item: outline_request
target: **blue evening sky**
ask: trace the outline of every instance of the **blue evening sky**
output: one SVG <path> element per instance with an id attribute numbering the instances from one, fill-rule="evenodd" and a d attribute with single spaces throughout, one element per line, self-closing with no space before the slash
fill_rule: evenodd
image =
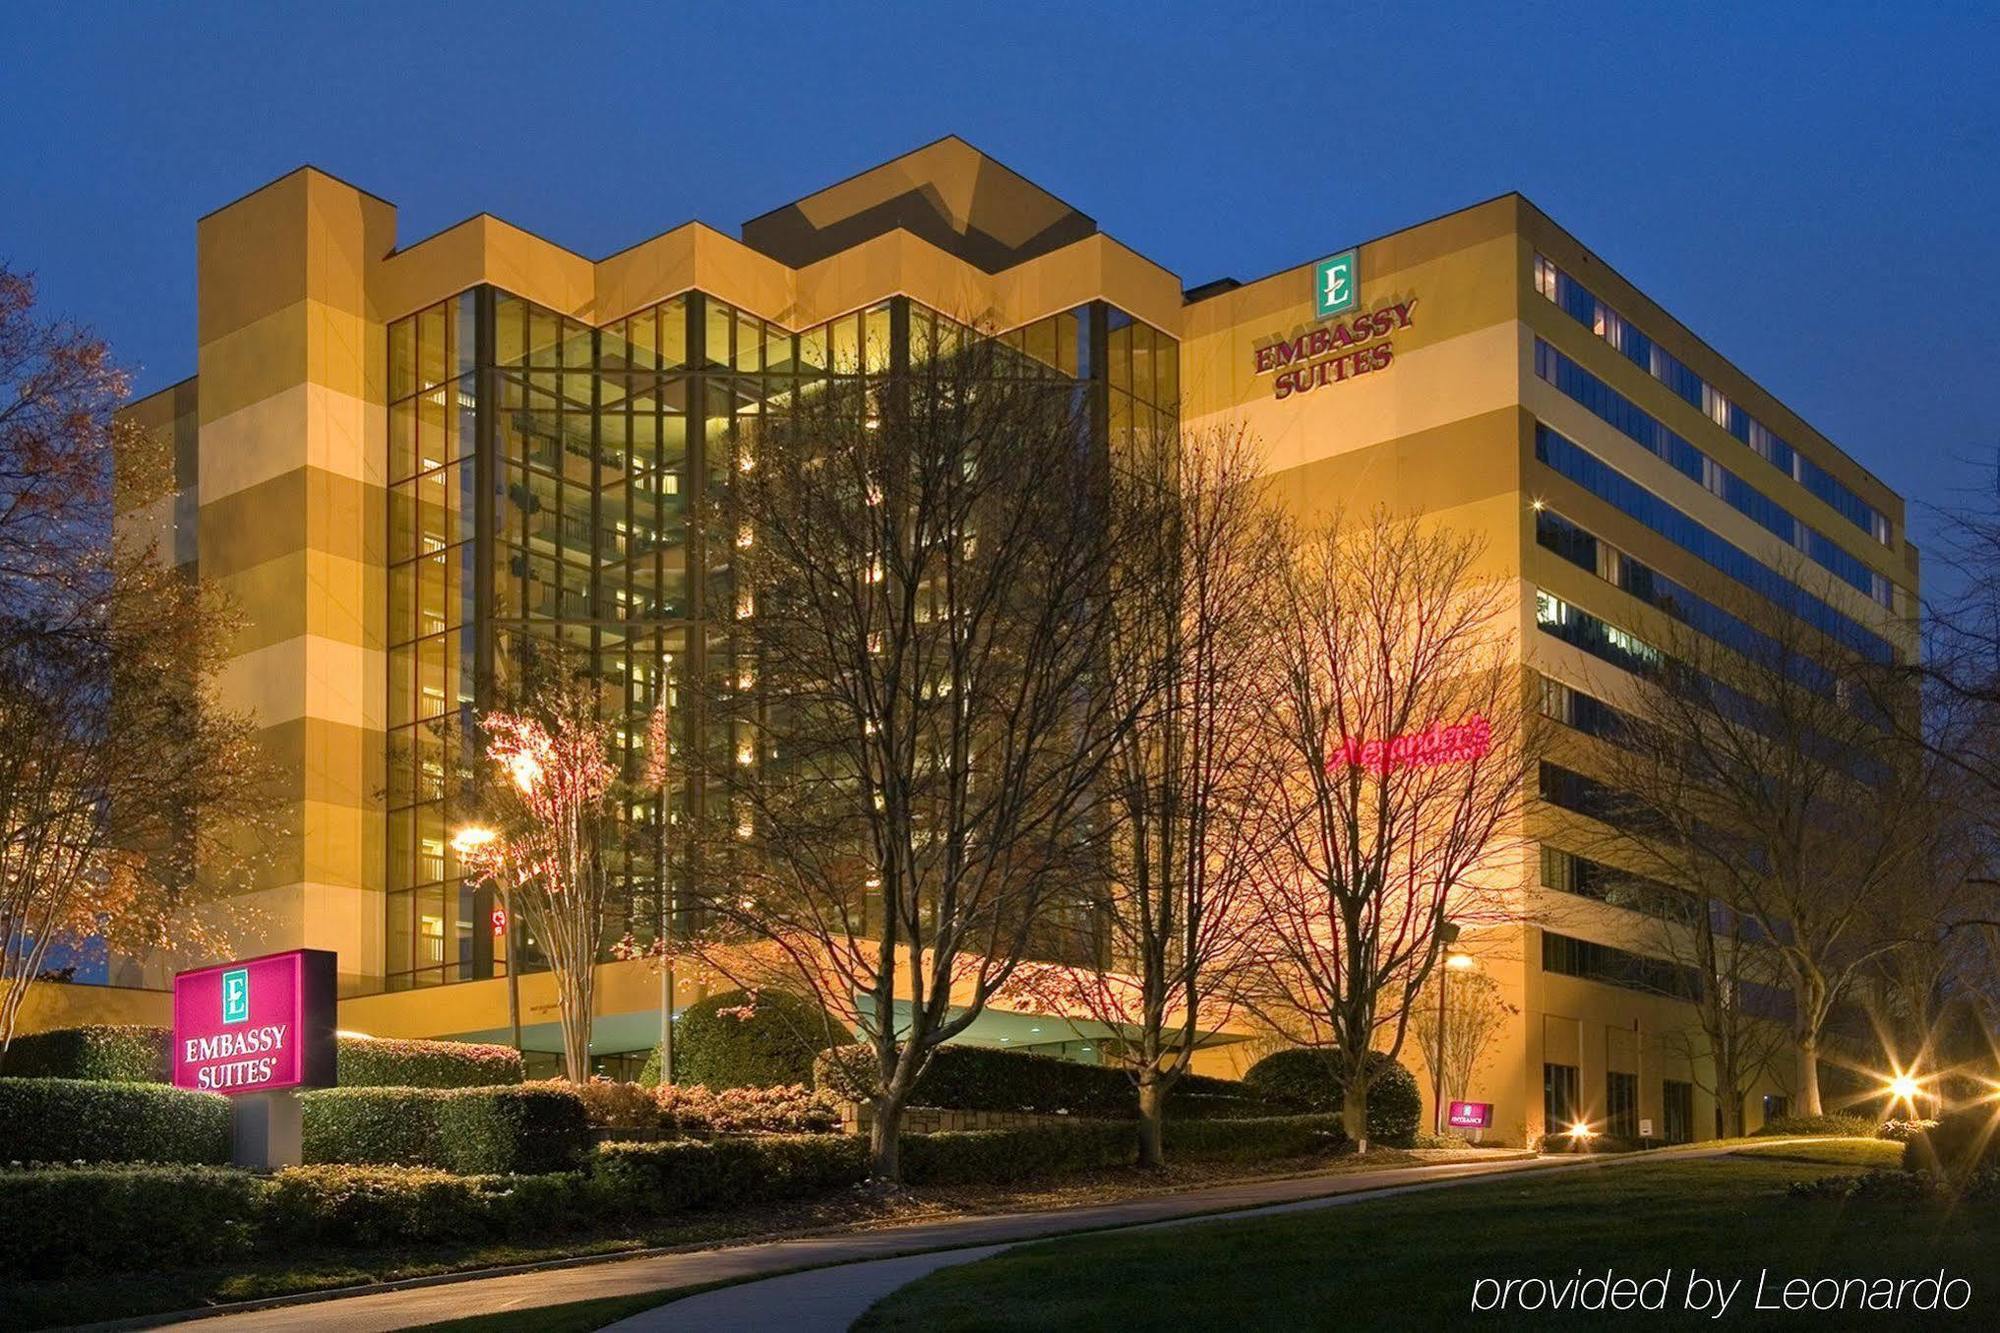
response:
<path id="1" fill-rule="evenodd" d="M 2000 8 L 1830 4 L 1728 6 L 1036 3 L 609 5 L 540 0 L 530 4 L 9 5 L 0 17 L 0 258 L 38 274 L 48 306 L 96 326 L 151 390 L 193 371 L 194 219 L 306 161 L 396 202 L 406 243 L 483 209 L 595 257 L 695 217 L 724 228 L 945 133 L 956 132 L 1097 218 L 1103 228 L 1194 284 L 1222 274 L 1250 278 L 1516 188 L 1890 483 L 1916 499 L 1952 503 L 2000 450 L 2000 247 Z"/>

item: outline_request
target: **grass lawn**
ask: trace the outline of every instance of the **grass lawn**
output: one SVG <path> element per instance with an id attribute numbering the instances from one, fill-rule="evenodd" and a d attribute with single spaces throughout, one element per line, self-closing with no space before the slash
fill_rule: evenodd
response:
<path id="1" fill-rule="evenodd" d="M 1483 1328 L 1607 1327 L 1635 1322 L 1688 1327 L 1707 1319 L 1683 1308 L 1689 1272 L 1743 1282 L 1720 1325 L 1727 1327 L 1990 1327 L 2000 1311 L 2000 1205 L 1942 1206 L 1880 1201 L 1809 1201 L 1786 1197 L 1788 1182 L 1894 1163 L 1899 1145 L 1853 1141 L 1788 1147 L 1755 1144 L 1718 1159 L 1649 1162 L 1501 1180 L 1286 1216 L 1040 1243 L 933 1275 L 887 1298 L 856 1325 L 857 1330 L 1114 1330 L 1125 1333 L 1150 1315 L 1187 1328 L 1419 1328 L 1468 1319 Z M 1791 1277 L 1921 1278 L 1942 1268 L 1971 1281 L 1972 1301 L 1962 1314 L 1754 1311 L 1759 1270 L 1768 1270 L 1767 1301 Z M 1644 1281 L 1671 1270 L 1665 1314 L 1563 1310 L 1508 1314 L 1471 1310 L 1475 1279 L 1594 1277 L 1607 1270 Z"/>

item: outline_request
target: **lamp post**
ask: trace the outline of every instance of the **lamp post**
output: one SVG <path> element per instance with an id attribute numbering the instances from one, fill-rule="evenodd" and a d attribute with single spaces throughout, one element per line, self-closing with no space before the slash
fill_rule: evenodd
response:
<path id="1" fill-rule="evenodd" d="M 1444 922 L 1438 927 L 1438 936 L 1444 952 L 1442 959 L 1443 966 L 1439 971 L 1439 999 L 1437 1037 L 1433 1072 L 1434 1132 L 1441 1136 L 1446 1132 L 1446 1118 L 1444 1097 L 1444 1071 L 1447 1042 L 1447 990 L 1449 973 L 1455 970 L 1465 970 L 1475 965 L 1473 956 L 1452 948 L 1460 934 L 1460 928 L 1456 923 Z"/>
<path id="2" fill-rule="evenodd" d="M 519 927 L 504 885 L 496 876 L 493 885 L 507 933 L 506 979 L 509 1023 L 512 1045 L 518 1052 L 522 1050 L 522 1038 L 518 986 L 518 960 L 515 955 L 515 933 Z M 476 824 L 463 827 L 454 833 L 450 844 L 462 863 L 467 855 L 488 847 L 501 836 L 491 827 Z"/>

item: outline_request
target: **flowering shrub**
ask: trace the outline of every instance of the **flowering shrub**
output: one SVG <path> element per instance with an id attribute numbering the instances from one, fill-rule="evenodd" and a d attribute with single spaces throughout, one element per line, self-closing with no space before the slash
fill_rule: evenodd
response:
<path id="1" fill-rule="evenodd" d="M 827 1133 L 840 1127 L 840 1102 L 829 1092 L 811 1089 L 799 1083 L 765 1088 L 744 1087 L 712 1090 L 697 1086 L 663 1086 L 655 1090 L 661 1127 L 683 1137 L 706 1138 L 717 1135 L 753 1133 L 778 1134 Z"/>
<path id="2" fill-rule="evenodd" d="M 1876 1138 L 1905 1144 L 1935 1128 L 1938 1122 L 1933 1119 L 1890 1119 L 1883 1122 L 1875 1132 Z"/>

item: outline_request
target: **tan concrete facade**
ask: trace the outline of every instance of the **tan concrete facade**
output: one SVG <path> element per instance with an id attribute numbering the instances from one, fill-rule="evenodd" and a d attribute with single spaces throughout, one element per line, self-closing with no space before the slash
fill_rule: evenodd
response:
<path id="1" fill-rule="evenodd" d="M 393 206 L 310 167 L 293 172 L 199 222 L 197 376 L 134 407 L 139 420 L 175 439 L 177 495 L 122 518 L 232 592 L 247 619 L 221 687 L 224 703 L 253 710 L 287 775 L 288 837 L 251 899 L 255 922 L 243 952 L 304 945 L 339 951 L 345 1027 L 387 1035 L 489 1034 L 505 1026 L 504 984 L 494 980 L 383 994 L 387 333 L 389 323 L 484 285 L 598 327 L 682 293 L 702 293 L 797 332 L 897 296 L 997 332 L 1100 302 L 1178 341 L 1181 424 L 1243 426 L 1262 443 L 1275 491 L 1299 510 L 1387 506 L 1481 535 L 1490 572 L 1519 583 L 1521 663 L 1582 685 L 1603 669 L 1535 628 L 1537 588 L 1643 633 L 1660 613 L 1537 546 L 1533 503 L 1543 495 L 1589 517 L 1601 535 L 1695 589 L 1715 583 L 1715 572 L 1535 462 L 1536 422 L 1562 432 L 1737 545 L 1775 565 L 1791 554 L 1778 539 L 1557 391 L 1534 371 L 1540 337 L 1713 454 L 1750 451 L 1536 290 L 1536 256 L 1551 260 L 1890 519 L 1893 541 L 1880 544 L 1790 479 L 1738 465 L 1779 502 L 1896 584 L 1894 607 L 1839 588 L 1838 608 L 1910 650 L 1900 616 L 1916 593 L 1916 554 L 1903 540 L 1902 501 L 1519 197 L 1509 195 L 1356 247 L 1360 312 L 1388 319 L 1350 350 L 1329 345 L 1305 364 L 1366 353 L 1367 365 L 1280 396 L 1274 351 L 1355 316 L 1314 317 L 1314 263 L 1225 289 L 1184 294 L 1180 279 L 957 140 L 946 140 L 745 226 L 788 255 L 838 246 L 797 266 L 698 222 L 595 261 L 483 213 L 425 239 L 399 245 Z M 1669 1035 L 1687 1024 L 1674 1001 L 1541 970 L 1536 926 L 1525 922 L 1471 946 L 1521 1013 L 1475 1078 L 1473 1097 L 1496 1104 L 1496 1138 L 1515 1142 L 1541 1134 L 1543 1062 L 1576 1067 L 1586 1104 L 1611 1070 L 1639 1074 L 1641 1117 L 1660 1120 L 1660 1078 L 1688 1075 Z M 637 963 L 605 966 L 599 1005 L 635 1021 L 658 1005 L 658 982 Z M 1567 932 L 1609 944 L 1636 937 L 1628 912 L 1582 901 L 1561 904 Z M 1540 895 L 1532 846 L 1520 870 L 1525 903 Z M 543 977 L 524 979 L 524 1021 L 536 1019 Z M 1219 1048 L 1203 1065 L 1226 1071 L 1248 1047 Z M 1696 1106 L 1695 1131 L 1708 1136 L 1711 1107 Z"/>

